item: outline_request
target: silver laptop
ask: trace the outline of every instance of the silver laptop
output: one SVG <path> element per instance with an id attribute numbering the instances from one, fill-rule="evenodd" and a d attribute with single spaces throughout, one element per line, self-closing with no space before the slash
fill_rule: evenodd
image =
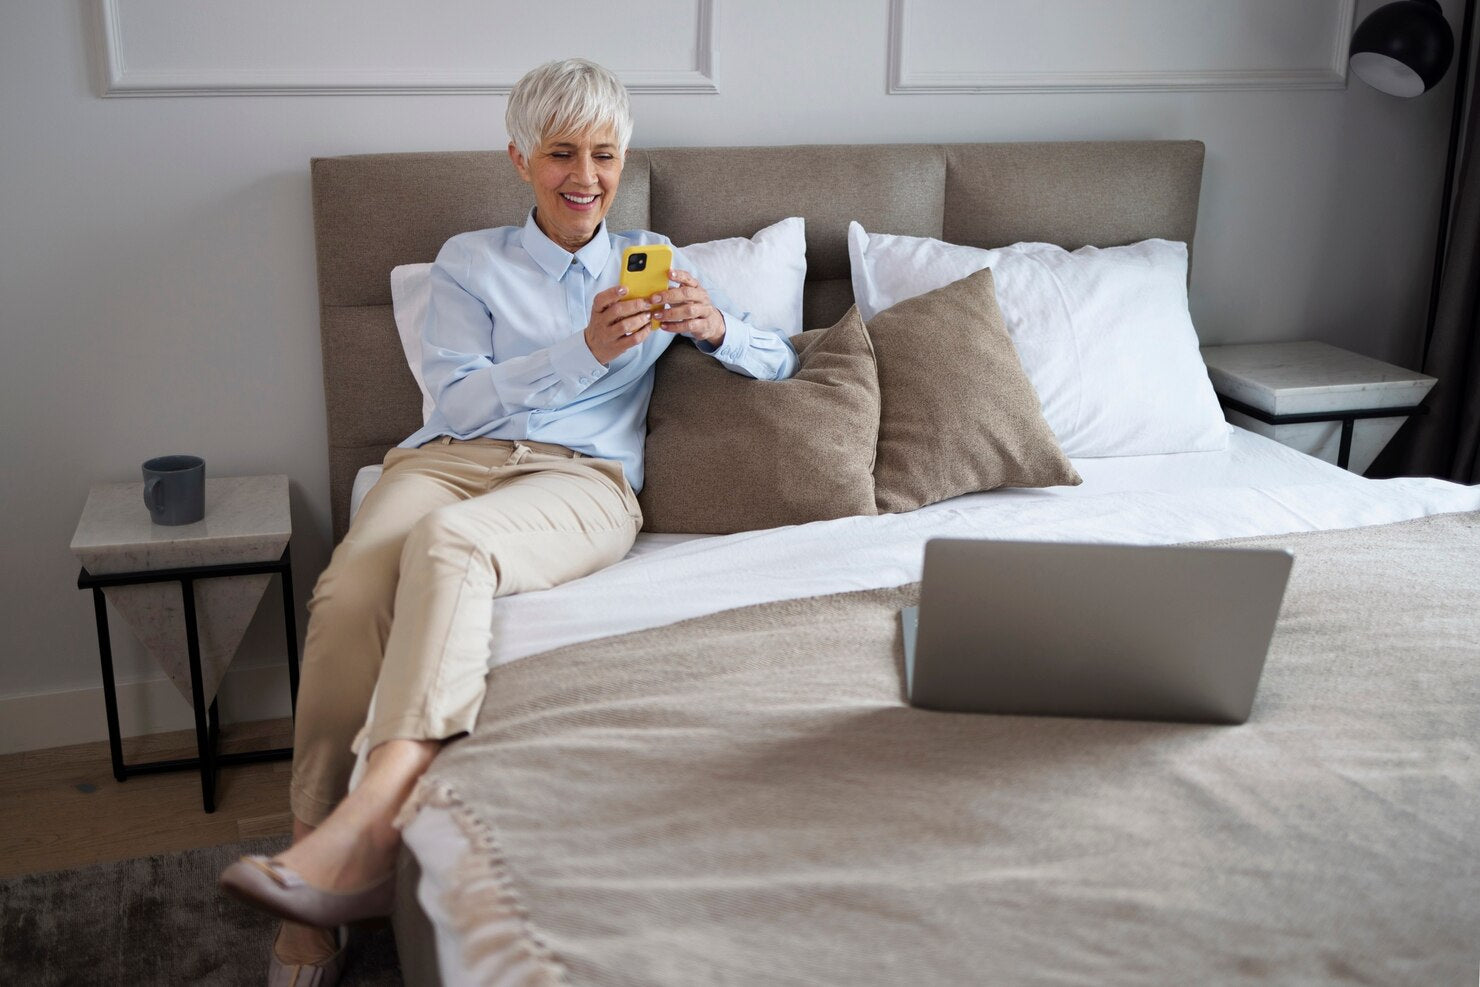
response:
<path id="1" fill-rule="evenodd" d="M 1248 719 L 1293 560 L 1291 552 L 1279 550 L 935 539 L 926 544 L 920 604 L 903 612 L 908 697 L 911 705 L 938 710 L 1007 714 L 1102 717 L 1238 724 Z"/>

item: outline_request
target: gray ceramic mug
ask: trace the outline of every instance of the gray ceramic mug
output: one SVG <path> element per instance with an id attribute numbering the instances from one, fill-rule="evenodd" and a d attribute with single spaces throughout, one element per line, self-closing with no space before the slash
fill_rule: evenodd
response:
<path id="1" fill-rule="evenodd" d="M 142 464 L 144 482 L 143 499 L 154 523 L 164 525 L 182 525 L 200 521 L 204 515 L 205 462 L 199 457 L 184 454 L 152 458 Z"/>

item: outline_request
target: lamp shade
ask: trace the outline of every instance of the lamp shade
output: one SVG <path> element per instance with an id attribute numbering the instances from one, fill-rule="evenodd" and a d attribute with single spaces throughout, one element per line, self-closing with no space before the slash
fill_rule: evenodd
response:
<path id="1" fill-rule="evenodd" d="M 1437 0 L 1397 0 L 1373 11 L 1355 30 L 1350 47 L 1350 67 L 1355 74 L 1374 88 L 1394 96 L 1409 97 L 1420 95 L 1436 84 L 1444 75 L 1454 55 L 1454 37 Z"/>

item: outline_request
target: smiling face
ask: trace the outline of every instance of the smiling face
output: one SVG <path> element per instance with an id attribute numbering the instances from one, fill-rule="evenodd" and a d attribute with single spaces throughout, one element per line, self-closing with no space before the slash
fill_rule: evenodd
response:
<path id="1" fill-rule="evenodd" d="M 536 203 L 535 223 L 551 240 L 570 252 L 575 252 L 591 240 L 607 213 L 618 188 L 623 162 L 615 134 L 608 130 L 581 134 L 543 137 L 527 160 L 511 142 L 508 152 L 521 177 L 533 187 Z"/>

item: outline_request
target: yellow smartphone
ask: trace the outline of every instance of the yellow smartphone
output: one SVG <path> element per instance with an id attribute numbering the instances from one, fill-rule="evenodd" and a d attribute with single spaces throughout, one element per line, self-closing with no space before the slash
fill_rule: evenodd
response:
<path id="1" fill-rule="evenodd" d="M 665 244 L 650 244 L 624 248 L 621 261 L 620 284 L 628 289 L 628 297 L 643 298 L 665 291 L 670 287 L 669 272 L 673 264 L 673 253 L 671 247 Z M 655 314 L 651 322 L 651 328 L 658 329 L 662 322 Z M 661 306 L 653 306 L 653 312 L 661 310 Z"/>

